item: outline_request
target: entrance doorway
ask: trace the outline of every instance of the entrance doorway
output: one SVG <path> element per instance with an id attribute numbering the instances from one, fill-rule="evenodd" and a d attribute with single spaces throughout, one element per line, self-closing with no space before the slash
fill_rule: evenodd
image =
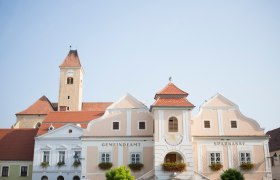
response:
<path id="1" fill-rule="evenodd" d="M 175 152 L 171 152 L 169 153 L 165 156 L 164 161 L 166 163 L 168 162 L 173 163 L 177 162 L 177 163 L 181 162 L 180 163 L 184 162 L 182 157 L 179 153 Z"/>

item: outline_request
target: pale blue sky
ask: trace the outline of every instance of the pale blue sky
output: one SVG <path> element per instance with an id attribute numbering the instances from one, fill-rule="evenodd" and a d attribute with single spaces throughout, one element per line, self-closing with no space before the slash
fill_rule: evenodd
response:
<path id="1" fill-rule="evenodd" d="M 238 104 L 243 114 L 256 120 L 267 130 L 280 127 L 280 120 L 279 116 L 280 102 L 280 1 L 251 0 L 243 1 L 181 1 L 177 0 L 161 1 L 140 0 L 136 1 L 127 0 L 97 1 L 59 1 L 55 0 L 43 1 L 0 0 L 0 80 L 1 84 L 0 127 L 9 127 L 14 124 L 16 119 L 14 114 L 25 109 L 44 94 L 53 102 L 58 102 L 59 67 L 69 50 L 69 45 L 78 50 L 79 56 L 85 71 L 83 101 L 115 101 L 127 92 L 144 102 L 149 106 L 153 103 L 154 94 L 168 83 L 169 76 L 173 76 L 173 82 L 179 87 L 189 93 L 189 100 L 197 106 L 193 114 L 197 113 L 198 107 L 207 99 L 219 92 L 234 102 Z"/>

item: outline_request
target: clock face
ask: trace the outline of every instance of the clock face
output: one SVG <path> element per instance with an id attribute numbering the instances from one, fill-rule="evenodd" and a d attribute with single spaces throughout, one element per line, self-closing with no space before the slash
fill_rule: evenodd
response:
<path id="1" fill-rule="evenodd" d="M 72 77 L 74 75 L 74 71 L 71 69 L 67 71 L 67 76 L 70 77 L 68 76 Z"/>

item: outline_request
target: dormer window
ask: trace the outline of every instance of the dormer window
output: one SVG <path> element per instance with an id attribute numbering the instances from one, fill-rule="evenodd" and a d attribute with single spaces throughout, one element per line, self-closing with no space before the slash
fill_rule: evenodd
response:
<path id="1" fill-rule="evenodd" d="M 36 129 L 40 128 L 41 124 L 39 121 L 35 126 Z"/>
<path id="2" fill-rule="evenodd" d="M 50 125 L 48 129 L 50 131 L 54 130 L 55 129 L 53 125 Z"/>
<path id="3" fill-rule="evenodd" d="M 73 77 L 68 77 L 67 80 L 67 84 L 73 84 L 74 80 L 73 81 Z"/>
<path id="4" fill-rule="evenodd" d="M 178 121 L 176 117 L 171 117 L 169 120 L 168 128 L 169 126 L 169 132 L 178 132 Z"/>

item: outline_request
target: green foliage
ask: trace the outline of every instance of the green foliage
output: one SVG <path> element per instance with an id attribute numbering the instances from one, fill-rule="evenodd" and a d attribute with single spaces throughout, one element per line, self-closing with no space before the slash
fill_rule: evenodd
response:
<path id="1" fill-rule="evenodd" d="M 245 171 L 248 171 L 254 168 L 254 164 L 253 164 L 249 162 L 247 163 L 242 163 L 240 166 L 241 169 Z"/>
<path id="2" fill-rule="evenodd" d="M 134 180 L 134 177 L 130 174 L 130 170 L 128 169 L 124 166 L 119 166 L 121 167 L 117 167 L 108 171 L 107 173 L 106 171 L 106 180 Z"/>
<path id="3" fill-rule="evenodd" d="M 73 167 L 77 168 L 78 167 L 82 164 L 81 163 L 79 160 L 75 160 L 73 163 Z"/>
<path id="4" fill-rule="evenodd" d="M 49 162 L 41 162 L 40 166 L 43 168 L 47 168 L 49 166 Z"/>
<path id="5" fill-rule="evenodd" d="M 107 163 L 103 162 L 100 162 L 102 163 L 98 163 L 100 164 L 98 165 L 100 169 L 105 170 L 107 170 L 111 168 L 112 167 L 112 163 L 108 162 Z"/>
<path id="6" fill-rule="evenodd" d="M 186 168 L 186 164 L 184 163 L 168 162 L 167 163 L 163 163 L 162 166 L 164 171 L 176 172 L 180 172 L 185 171 Z"/>
<path id="7" fill-rule="evenodd" d="M 220 178 L 223 180 L 244 180 L 244 177 L 238 170 L 234 169 L 229 169 L 225 171 L 221 174 Z"/>
<path id="8" fill-rule="evenodd" d="M 214 163 L 209 166 L 212 171 L 218 171 L 219 170 L 224 166 L 220 163 Z"/>
<path id="9" fill-rule="evenodd" d="M 128 165 L 131 170 L 134 171 L 139 171 L 143 168 L 143 164 L 141 163 L 132 163 Z"/>
<path id="10" fill-rule="evenodd" d="M 65 164 L 65 162 L 58 162 L 57 165 L 59 167 L 66 165 Z"/>

